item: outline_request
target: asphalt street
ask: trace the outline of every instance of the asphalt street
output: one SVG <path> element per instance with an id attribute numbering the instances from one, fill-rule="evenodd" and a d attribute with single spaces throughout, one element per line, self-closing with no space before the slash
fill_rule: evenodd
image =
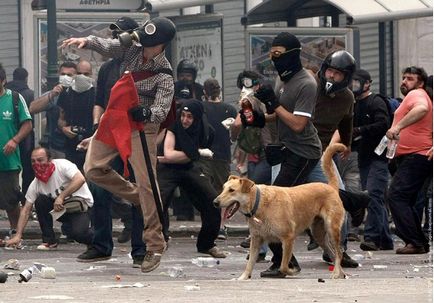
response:
<path id="1" fill-rule="evenodd" d="M 0 302 L 138 302 L 318 302 L 433 302 L 433 272 L 432 253 L 420 255 L 396 255 L 394 251 L 380 251 L 370 254 L 360 250 L 358 242 L 349 242 L 348 254 L 360 260 L 361 266 L 355 269 L 346 269 L 347 279 L 331 280 L 328 265 L 322 261 L 321 250 L 306 251 L 307 236 L 300 235 L 295 246 L 295 253 L 302 268 L 301 274 L 283 279 L 264 279 L 259 277 L 259 272 L 267 268 L 271 263 L 257 263 L 250 281 L 235 281 L 245 267 L 247 250 L 238 246 L 242 239 L 240 231 L 245 230 L 245 225 L 235 225 L 229 229 L 229 240 L 216 242 L 228 253 L 228 258 L 220 260 L 220 264 L 213 267 L 199 267 L 191 262 L 194 258 L 207 256 L 196 252 L 195 243 L 199 222 L 192 223 L 176 222 L 172 229 L 184 232 L 175 232 L 167 252 L 163 257 L 160 267 L 150 273 L 141 273 L 140 269 L 132 268 L 132 261 L 129 255 L 129 243 L 120 244 L 115 241 L 115 248 L 111 260 L 92 263 L 76 263 L 76 256 L 85 250 L 84 245 L 73 243 L 60 244 L 57 251 L 42 252 L 35 249 L 41 240 L 31 239 L 25 241 L 25 247 L 21 250 L 8 250 L 0 247 L 0 261 L 1 267 L 10 259 L 17 259 L 20 264 L 20 270 L 1 269 L 9 274 L 7 282 L 0 285 Z M 35 262 L 39 262 L 55 269 L 56 279 L 44 279 L 40 273 L 35 273 L 29 282 L 18 283 L 19 273 Z M 180 276 L 176 277 L 169 276 L 170 272 L 175 272 Z M 403 242 L 397 241 L 394 246 L 400 247 Z M 271 257 L 268 252 L 267 259 Z"/>

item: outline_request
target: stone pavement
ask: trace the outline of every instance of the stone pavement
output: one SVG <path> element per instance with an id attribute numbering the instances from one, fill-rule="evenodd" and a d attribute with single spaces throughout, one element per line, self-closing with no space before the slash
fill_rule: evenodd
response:
<path id="1" fill-rule="evenodd" d="M 195 243 L 199 222 L 173 222 L 172 227 L 174 231 L 168 251 L 164 254 L 160 267 L 148 274 L 141 273 L 139 269 L 132 268 L 132 261 L 129 255 L 130 243 L 120 244 L 115 241 L 115 248 L 111 260 L 92 263 L 76 263 L 76 256 L 85 250 L 85 246 L 75 243 L 60 244 L 57 251 L 39 251 L 35 248 L 40 242 L 40 238 L 31 239 L 26 235 L 25 247 L 21 250 L 7 250 L 0 247 L 0 266 L 12 258 L 17 259 L 21 264 L 20 270 L 6 270 L 10 275 L 7 282 L 0 285 L 0 302 L 116 302 L 214 302 L 363 302 L 424 303 L 433 301 L 432 253 L 420 255 L 396 255 L 394 251 L 380 251 L 369 254 L 360 250 L 357 242 L 350 242 L 348 252 L 352 257 L 360 259 L 361 267 L 354 269 L 345 269 L 348 279 L 340 280 L 331 280 L 328 265 L 322 261 L 320 250 L 306 251 L 307 236 L 298 236 L 295 246 L 295 253 L 303 270 L 298 276 L 281 279 L 260 279 L 259 272 L 271 265 L 267 263 L 257 263 L 251 281 L 232 281 L 244 271 L 247 250 L 238 246 L 247 230 L 243 218 L 237 217 L 234 222 L 229 222 L 229 237 L 227 241 L 218 241 L 217 245 L 229 253 L 227 259 L 222 259 L 219 265 L 210 268 L 200 267 L 192 263 L 192 259 L 205 255 L 196 252 Z M 34 262 L 40 262 L 56 269 L 56 279 L 43 279 L 38 273 L 27 283 L 17 283 L 18 274 Z M 179 278 L 171 277 L 168 273 L 176 268 L 181 268 L 182 274 Z M 0 221 L 0 230 L 5 232 L 5 221 Z M 402 242 L 396 239 L 396 247 L 402 246 Z M 120 231 L 121 227 L 118 223 L 114 230 Z M 32 221 L 29 231 L 36 228 Z"/>

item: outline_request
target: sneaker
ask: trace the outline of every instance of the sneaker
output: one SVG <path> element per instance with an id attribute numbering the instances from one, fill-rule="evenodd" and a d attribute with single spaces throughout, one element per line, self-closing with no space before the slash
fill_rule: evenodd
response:
<path id="1" fill-rule="evenodd" d="M 226 228 L 221 228 L 219 231 L 217 238 L 217 239 L 221 240 L 225 240 L 227 239 L 227 235 Z"/>
<path id="2" fill-rule="evenodd" d="M 307 246 L 307 250 L 310 251 L 311 251 L 319 247 L 319 244 L 312 238 L 311 237 L 309 244 Z"/>
<path id="3" fill-rule="evenodd" d="M 343 254 L 341 262 L 341 266 L 345 268 L 355 268 L 359 267 L 359 263 L 358 263 L 354 260 L 345 252 L 343 252 Z M 322 257 L 325 262 L 331 265 L 334 265 L 334 261 L 329 255 L 324 252 Z"/>
<path id="4" fill-rule="evenodd" d="M 250 248 L 250 239 L 251 239 L 249 235 L 248 237 L 243 240 L 240 244 L 241 247 L 246 248 Z"/>
<path id="5" fill-rule="evenodd" d="M 56 243 L 51 244 L 47 243 L 43 243 L 37 246 L 37 250 L 47 251 L 52 250 L 57 250 L 57 248 L 58 244 Z"/>
<path id="6" fill-rule="evenodd" d="M 78 256 L 77 259 L 78 262 L 85 262 L 83 263 L 92 262 L 107 260 L 111 258 L 111 255 L 107 255 L 102 253 L 95 248 L 93 247 L 89 247 L 86 251 Z"/>
<path id="7" fill-rule="evenodd" d="M 131 257 L 133 258 L 133 266 L 131 267 L 136 268 L 140 268 L 143 262 L 145 256 L 143 255 L 139 255 Z"/>
<path id="8" fill-rule="evenodd" d="M 124 228 L 118 237 L 117 240 L 119 243 L 125 243 L 129 241 L 130 241 L 131 237 L 131 230 Z"/>
<path id="9" fill-rule="evenodd" d="M 198 251 L 205 254 L 208 254 L 215 258 L 226 258 L 227 256 L 225 252 L 216 246 L 213 247 L 206 251 Z"/>
<path id="10" fill-rule="evenodd" d="M 374 242 L 367 240 L 369 241 L 363 241 L 360 245 L 360 249 L 364 251 L 378 251 L 379 249 L 379 248 Z"/>
<path id="11" fill-rule="evenodd" d="M 141 271 L 145 273 L 150 272 L 156 269 L 160 264 L 162 253 L 155 253 L 151 251 L 147 251 L 144 257 L 143 261 L 141 265 Z"/>

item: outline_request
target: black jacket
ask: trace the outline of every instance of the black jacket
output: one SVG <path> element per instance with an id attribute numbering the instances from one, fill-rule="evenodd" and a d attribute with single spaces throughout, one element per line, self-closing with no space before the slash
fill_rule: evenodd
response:
<path id="1" fill-rule="evenodd" d="M 386 103 L 382 98 L 374 94 L 372 94 L 361 100 L 356 101 L 354 109 L 354 113 L 353 126 L 360 129 L 360 136 L 353 137 L 353 142 L 352 149 L 358 151 L 359 163 L 360 167 L 366 165 L 373 159 L 381 159 L 386 160 L 385 155 L 377 156 L 374 152 L 376 147 L 389 128 L 390 120 Z"/>
<path id="2" fill-rule="evenodd" d="M 29 107 L 31 102 L 34 100 L 34 91 L 30 89 L 26 83 L 24 81 L 20 80 L 14 80 L 10 82 L 9 82 L 4 86 L 9 89 L 17 92 L 21 94 L 26 102 L 27 106 Z"/>

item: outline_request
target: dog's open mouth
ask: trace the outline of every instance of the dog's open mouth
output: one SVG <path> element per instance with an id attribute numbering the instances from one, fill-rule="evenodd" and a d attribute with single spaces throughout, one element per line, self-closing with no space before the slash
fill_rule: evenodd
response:
<path id="1" fill-rule="evenodd" d="M 235 202 L 233 203 L 227 207 L 225 211 L 224 216 L 227 219 L 229 219 L 234 216 L 235 212 L 236 213 L 240 206 L 240 204 L 239 202 Z"/>

